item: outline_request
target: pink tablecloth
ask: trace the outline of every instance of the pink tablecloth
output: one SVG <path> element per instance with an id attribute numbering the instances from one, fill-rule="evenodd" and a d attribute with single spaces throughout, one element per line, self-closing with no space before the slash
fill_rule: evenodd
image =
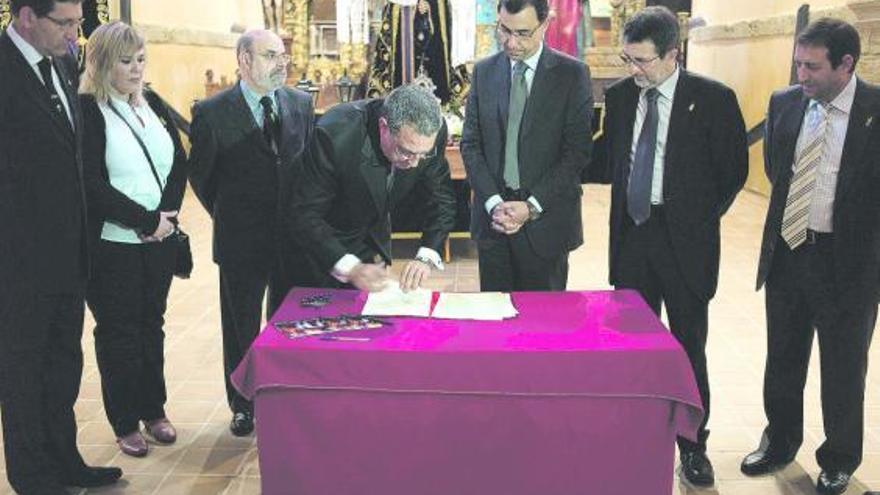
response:
<path id="1" fill-rule="evenodd" d="M 499 323 L 415 318 L 390 318 L 391 327 L 345 333 L 350 336 L 370 336 L 370 342 L 323 341 L 316 338 L 289 340 L 269 325 L 256 341 L 232 379 L 240 391 L 256 401 L 257 431 L 263 492 L 267 494 L 478 494 L 671 493 L 675 435 L 693 437 L 702 415 L 698 392 L 684 351 L 635 292 L 626 292 L 514 293 L 513 300 L 521 315 Z M 366 296 L 355 291 L 294 289 L 273 319 L 286 319 L 359 313 Z M 298 307 L 301 296 L 332 292 L 333 302 L 320 310 Z"/>

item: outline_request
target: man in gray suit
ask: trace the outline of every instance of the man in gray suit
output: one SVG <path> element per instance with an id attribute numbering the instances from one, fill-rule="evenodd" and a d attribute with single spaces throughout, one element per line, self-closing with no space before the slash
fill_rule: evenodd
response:
<path id="1" fill-rule="evenodd" d="M 497 35 L 503 46 L 502 51 L 477 63 L 474 70 L 461 145 L 462 155 L 474 196 L 471 212 L 471 232 L 478 245 L 481 291 L 564 290 L 567 282 L 568 253 L 582 244 L 580 172 L 590 159 L 592 102 L 589 72 L 585 65 L 544 45 L 543 36 L 547 28 L 549 7 L 546 0 L 502 0 L 498 5 Z"/>
<path id="2" fill-rule="evenodd" d="M 248 435 L 253 429 L 253 411 L 251 403 L 238 394 L 229 381 L 229 375 L 236 368 L 260 329 L 262 301 L 268 287 L 267 315 L 272 315 L 292 285 L 312 286 L 310 265 L 298 245 L 285 234 L 289 231 L 286 205 L 301 168 L 301 157 L 313 129 L 313 110 L 310 97 L 303 92 L 284 87 L 289 59 L 281 39 L 270 30 L 254 30 L 242 35 L 237 46 L 240 82 L 194 107 L 193 113 L 190 179 L 194 192 L 212 217 L 214 229 L 213 256 L 220 269 L 220 291 L 227 395 L 233 418 L 229 429 L 237 436 Z"/>

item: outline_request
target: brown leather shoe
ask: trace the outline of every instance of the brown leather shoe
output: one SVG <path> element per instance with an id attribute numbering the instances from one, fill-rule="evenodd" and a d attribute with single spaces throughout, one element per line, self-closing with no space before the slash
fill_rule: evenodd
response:
<path id="1" fill-rule="evenodd" d="M 135 457 L 143 457 L 147 455 L 148 451 L 148 444 L 139 429 L 125 436 L 117 438 L 116 441 L 122 453 Z"/>
<path id="2" fill-rule="evenodd" d="M 167 418 L 161 418 L 150 421 L 144 421 L 145 431 L 152 439 L 161 444 L 173 444 L 177 438 L 176 430 Z"/>

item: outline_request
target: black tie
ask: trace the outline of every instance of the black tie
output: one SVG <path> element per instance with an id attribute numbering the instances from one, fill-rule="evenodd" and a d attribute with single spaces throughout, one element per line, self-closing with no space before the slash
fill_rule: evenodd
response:
<path id="1" fill-rule="evenodd" d="M 279 126 L 279 119 L 273 108 L 271 97 L 265 96 L 260 99 L 260 103 L 263 108 L 263 123 L 262 130 L 264 138 L 269 146 L 277 151 L 280 131 Z"/>
<path id="2" fill-rule="evenodd" d="M 45 86 L 50 96 L 50 103 L 54 110 L 69 123 L 69 119 L 59 95 L 58 94 L 52 78 L 52 66 L 50 58 L 43 58 L 37 65 Z"/>
<path id="3" fill-rule="evenodd" d="M 658 120 L 657 98 L 659 93 L 656 88 L 651 88 L 646 91 L 646 102 L 647 108 L 634 156 L 629 181 L 627 199 L 627 211 L 637 226 L 643 223 L 650 217 L 651 194 L 656 144 Z"/>

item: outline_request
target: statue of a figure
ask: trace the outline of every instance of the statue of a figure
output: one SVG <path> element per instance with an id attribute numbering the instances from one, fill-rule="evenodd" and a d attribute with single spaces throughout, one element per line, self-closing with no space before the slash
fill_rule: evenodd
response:
<path id="1" fill-rule="evenodd" d="M 275 32 L 280 35 L 287 34 L 284 25 L 284 0 L 262 0 L 263 5 L 264 21 L 266 28 Z"/>

